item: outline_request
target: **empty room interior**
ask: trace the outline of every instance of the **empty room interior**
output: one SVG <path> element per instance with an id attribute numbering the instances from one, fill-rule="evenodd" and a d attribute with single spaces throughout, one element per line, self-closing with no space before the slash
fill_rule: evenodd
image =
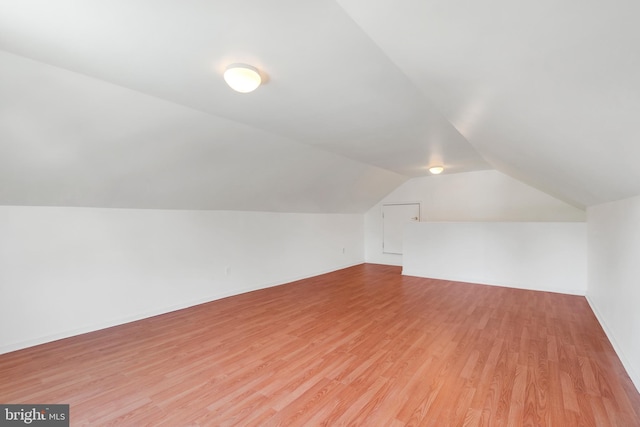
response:
<path id="1" fill-rule="evenodd" d="M 23 408 L 21 412 L 0 411 L 0 424 L 26 416 L 32 405 L 68 405 L 70 426 L 214 426 L 329 425 L 396 426 L 640 426 L 640 31 L 638 2 L 553 1 L 319 0 L 156 1 L 0 0 L 0 405 Z"/>

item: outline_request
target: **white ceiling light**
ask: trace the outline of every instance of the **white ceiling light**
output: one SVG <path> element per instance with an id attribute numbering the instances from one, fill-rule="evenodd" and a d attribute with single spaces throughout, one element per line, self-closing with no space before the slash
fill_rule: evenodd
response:
<path id="1" fill-rule="evenodd" d="M 432 174 L 436 175 L 442 173 L 444 170 L 445 169 L 441 166 L 434 166 L 429 168 L 429 172 Z"/>
<path id="2" fill-rule="evenodd" d="M 228 66 L 224 74 L 224 78 L 227 84 L 234 90 L 238 92 L 247 93 L 256 89 L 261 83 L 261 76 L 256 68 L 245 64 L 233 64 Z"/>

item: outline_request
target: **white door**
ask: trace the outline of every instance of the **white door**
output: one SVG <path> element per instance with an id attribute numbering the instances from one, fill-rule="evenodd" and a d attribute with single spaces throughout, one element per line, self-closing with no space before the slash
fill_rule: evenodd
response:
<path id="1" fill-rule="evenodd" d="M 391 204 L 382 206 L 383 224 L 383 253 L 400 254 L 404 253 L 402 247 L 404 226 L 408 222 L 420 220 L 420 203 L 409 203 L 407 204 Z"/>

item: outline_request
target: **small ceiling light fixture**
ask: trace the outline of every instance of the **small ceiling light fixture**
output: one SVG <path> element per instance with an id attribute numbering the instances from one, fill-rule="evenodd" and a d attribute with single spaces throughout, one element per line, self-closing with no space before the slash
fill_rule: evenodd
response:
<path id="1" fill-rule="evenodd" d="M 433 166 L 428 169 L 430 173 L 436 175 L 441 173 L 444 171 L 444 167 L 442 166 Z"/>
<path id="2" fill-rule="evenodd" d="M 234 90 L 241 93 L 247 93 L 257 89 L 261 82 L 261 76 L 256 68 L 245 64 L 230 64 L 224 72 L 224 79 L 229 86 Z"/>

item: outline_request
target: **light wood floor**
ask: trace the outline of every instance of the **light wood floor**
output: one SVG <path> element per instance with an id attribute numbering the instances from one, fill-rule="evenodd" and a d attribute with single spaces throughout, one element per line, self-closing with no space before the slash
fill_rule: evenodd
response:
<path id="1" fill-rule="evenodd" d="M 396 266 L 363 265 L 303 281 L 220 300 L 192 308 L 0 356 L 0 403 L 70 403 L 72 425 L 162 426 L 290 425 L 435 426 L 640 426 L 640 398 L 583 297 L 405 277 Z"/>

